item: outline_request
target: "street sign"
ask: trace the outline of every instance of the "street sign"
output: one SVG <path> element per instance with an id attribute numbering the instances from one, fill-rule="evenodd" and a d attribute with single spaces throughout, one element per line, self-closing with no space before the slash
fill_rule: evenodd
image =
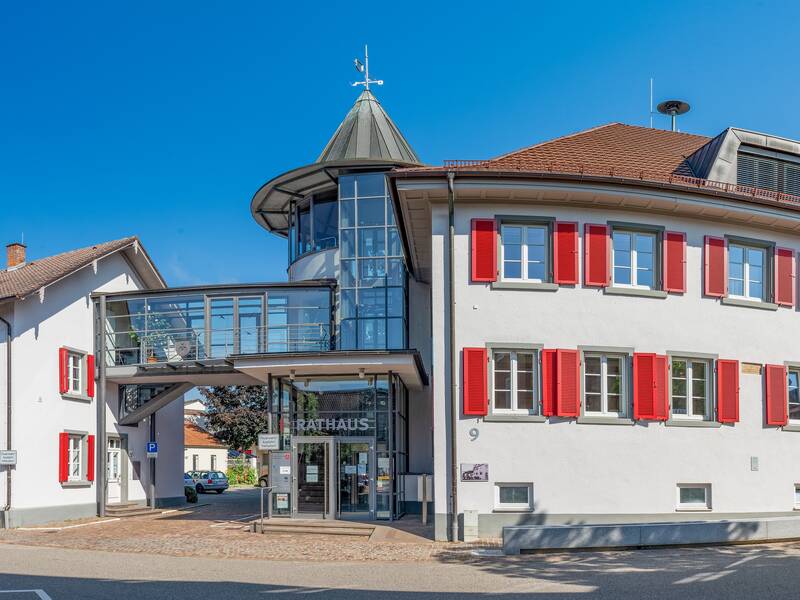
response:
<path id="1" fill-rule="evenodd" d="M 17 464 L 17 450 L 0 450 L 0 465 L 13 466 Z"/>
<path id="2" fill-rule="evenodd" d="M 146 446 L 146 450 L 147 458 L 157 458 L 158 454 L 158 446 L 157 442 L 147 442 Z"/>
<path id="3" fill-rule="evenodd" d="M 268 434 L 262 433 L 258 435 L 258 449 L 264 451 L 275 450 L 279 449 L 280 442 L 280 438 L 279 434 Z"/>

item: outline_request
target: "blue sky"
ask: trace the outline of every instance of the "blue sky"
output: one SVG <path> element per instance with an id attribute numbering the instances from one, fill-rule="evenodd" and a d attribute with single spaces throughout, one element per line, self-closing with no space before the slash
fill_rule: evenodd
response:
<path id="1" fill-rule="evenodd" d="M 439 165 L 443 159 L 488 157 L 553 137 L 611 121 L 648 124 L 648 79 L 654 76 L 656 102 L 672 96 L 690 101 L 693 110 L 679 122 L 684 131 L 713 135 L 732 125 L 800 139 L 800 84 L 796 63 L 800 3 L 792 2 L 479 2 L 323 2 L 27 2 L 3 3 L 0 13 L 0 237 L 3 244 L 25 235 L 31 258 L 137 233 L 171 285 L 280 280 L 286 277 L 286 243 L 257 226 L 249 214 L 249 201 L 260 184 L 283 171 L 312 162 L 358 95 L 352 61 L 369 42 L 372 74 L 387 81 L 375 94 L 425 162 Z M 655 125 L 667 128 L 667 118 L 658 116 Z"/>

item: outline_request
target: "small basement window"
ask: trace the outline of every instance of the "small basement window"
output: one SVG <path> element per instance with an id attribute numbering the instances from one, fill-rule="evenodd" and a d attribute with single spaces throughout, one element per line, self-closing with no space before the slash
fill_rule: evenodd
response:
<path id="1" fill-rule="evenodd" d="M 800 510 L 800 484 L 795 484 L 794 489 L 794 507 L 796 510 Z"/>
<path id="2" fill-rule="evenodd" d="M 677 489 L 677 510 L 711 510 L 710 484 L 678 484 Z"/>
<path id="3" fill-rule="evenodd" d="M 495 483 L 495 509 L 502 511 L 531 511 L 533 508 L 533 487 L 531 483 Z"/>

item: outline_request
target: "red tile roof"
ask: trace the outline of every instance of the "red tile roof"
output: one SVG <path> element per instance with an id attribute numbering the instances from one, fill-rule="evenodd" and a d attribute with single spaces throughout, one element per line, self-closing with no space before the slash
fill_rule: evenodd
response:
<path id="1" fill-rule="evenodd" d="M 132 236 L 87 247 L 27 262 L 17 267 L 0 271 L 0 299 L 12 297 L 23 298 L 52 283 L 90 264 L 94 261 L 110 253 L 132 245 L 138 243 L 138 237 Z"/>
<path id="2" fill-rule="evenodd" d="M 751 202 L 772 204 L 800 210 L 800 196 L 737 184 L 710 180 L 692 170 L 689 157 L 703 148 L 711 148 L 713 139 L 705 136 L 654 129 L 617 123 L 612 123 L 543 142 L 492 159 L 480 160 L 452 160 L 439 167 L 411 167 L 395 169 L 389 173 L 392 177 L 438 176 L 449 171 L 458 172 L 462 176 L 483 176 L 494 173 L 502 177 L 564 178 L 585 180 L 616 181 L 629 184 L 692 190 L 699 193 L 731 197 Z M 695 156 L 693 163 L 699 162 Z"/>
<path id="3" fill-rule="evenodd" d="M 208 432 L 195 424 L 188 421 L 184 421 L 184 447 L 191 447 L 226 448 L 223 443 Z"/>
<path id="4" fill-rule="evenodd" d="M 562 168 L 566 164 L 592 172 L 632 171 L 641 170 L 645 172 L 672 175 L 695 176 L 685 159 L 712 139 L 704 136 L 615 123 L 611 123 L 530 146 L 483 162 L 481 168 L 496 170 L 545 171 Z"/>

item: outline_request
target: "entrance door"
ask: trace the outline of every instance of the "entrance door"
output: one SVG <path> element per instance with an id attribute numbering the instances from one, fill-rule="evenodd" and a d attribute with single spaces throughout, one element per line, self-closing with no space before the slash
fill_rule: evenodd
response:
<path id="1" fill-rule="evenodd" d="M 372 512 L 373 464 L 373 447 L 369 441 L 351 441 L 338 441 L 337 446 L 338 488 L 338 510 L 340 518 L 356 517 L 369 518 Z"/>
<path id="2" fill-rule="evenodd" d="M 121 442 L 119 438 L 108 438 L 107 455 L 106 459 L 107 469 L 107 503 L 118 503 L 123 501 L 122 494 L 122 455 Z"/>
<path id="3" fill-rule="evenodd" d="M 298 437 L 293 439 L 292 444 L 294 463 L 293 487 L 295 492 L 294 512 L 297 517 L 331 517 L 333 503 L 331 498 L 333 488 L 331 484 L 332 442 L 330 438 Z"/>

